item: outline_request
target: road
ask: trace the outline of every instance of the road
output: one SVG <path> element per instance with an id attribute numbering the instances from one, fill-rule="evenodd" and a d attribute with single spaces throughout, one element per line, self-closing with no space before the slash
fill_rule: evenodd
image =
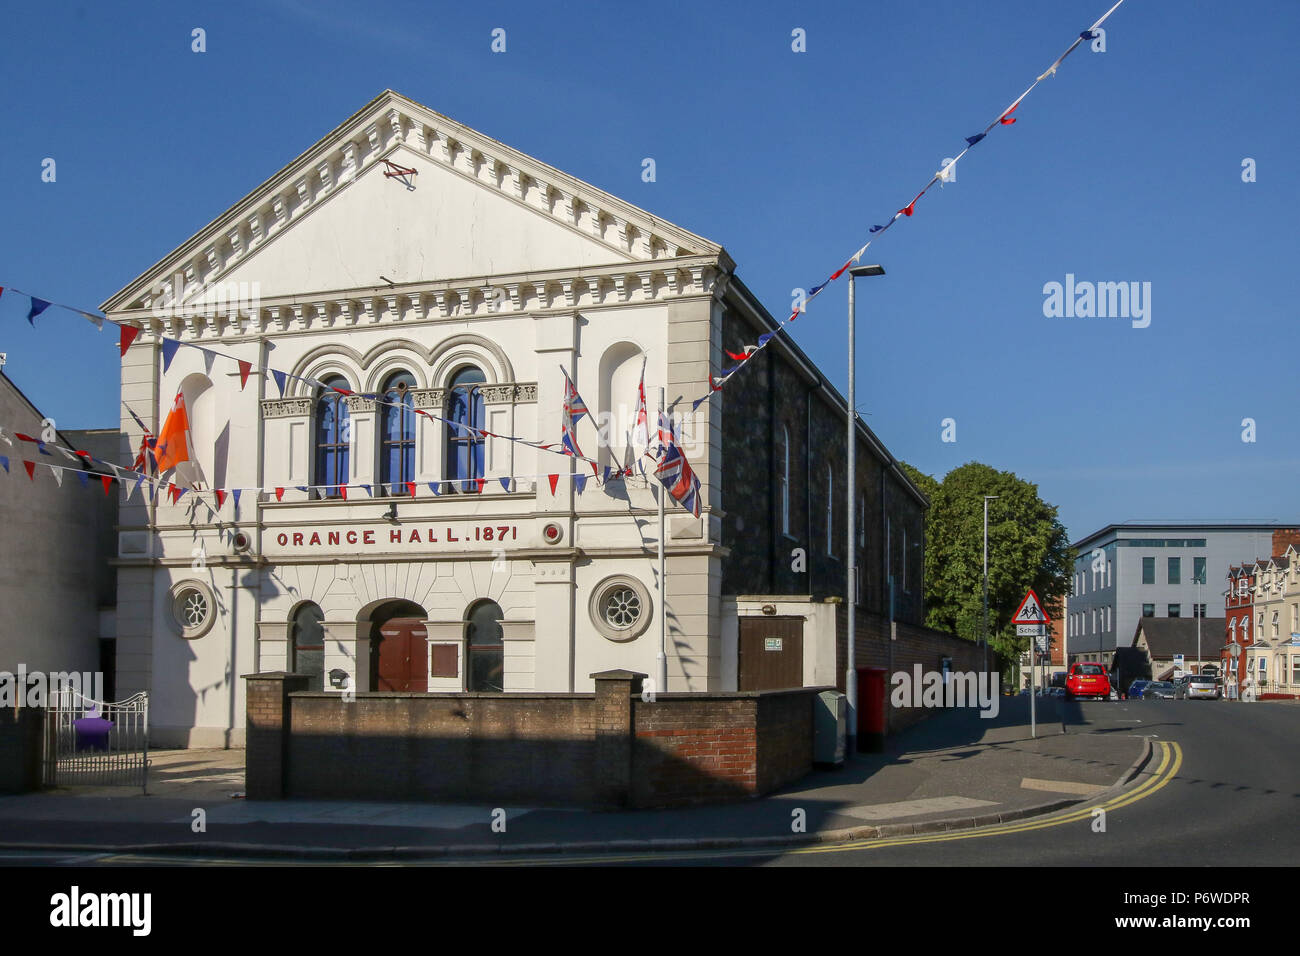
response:
<path id="1" fill-rule="evenodd" d="M 1099 733 L 1149 737 L 1156 748 L 1141 777 L 1121 795 L 1104 801 L 1104 831 L 1091 806 L 991 828 L 786 850 L 707 850 L 664 853 L 640 852 L 606 855 L 443 859 L 410 865 L 574 866 L 589 865 L 659 866 L 1136 866 L 1140 867 L 1291 866 L 1300 853 L 1300 831 L 1293 823 L 1300 799 L 1300 763 L 1291 759 L 1300 705 L 1285 703 L 1244 704 L 1208 701 L 1155 700 L 1124 702 L 1073 702 L 1063 705 L 1069 733 Z M 220 860 L 198 854 L 163 858 L 107 853 L 61 853 L 11 850 L 0 853 L 0 866 L 65 864 L 101 866 L 295 864 L 289 860 L 249 858 Z"/>

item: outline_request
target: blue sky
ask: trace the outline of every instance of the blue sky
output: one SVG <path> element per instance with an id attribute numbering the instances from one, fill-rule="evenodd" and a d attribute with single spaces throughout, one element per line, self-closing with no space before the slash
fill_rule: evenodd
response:
<path id="1" fill-rule="evenodd" d="M 990 0 L 986 2 L 472 4 L 271 0 L 261 3 L 46 3 L 9 11 L 0 44 L 5 149 L 0 150 L 0 284 L 93 308 L 387 87 L 726 246 L 742 278 L 777 316 L 788 313 L 792 289 L 820 283 L 929 178 L 1111 4 L 1105 0 Z M 1300 20 L 1296 0 L 1129 0 L 1108 20 L 1106 53 L 1081 48 L 958 166 L 957 182 L 932 191 L 866 254 L 889 274 L 859 284 L 858 404 L 895 455 L 936 476 L 973 459 L 1036 481 L 1075 537 L 1128 518 L 1296 518 L 1295 478 L 1300 469 L 1295 277 L 1300 66 L 1291 48 Z M 118 389 L 115 341 L 77 317 L 53 311 L 29 329 L 24 298 L 0 297 L 0 350 L 9 353 L 5 371 L 61 428 L 115 425 Z M 1126 318 L 1045 318 L 1043 285 L 1070 274 L 1082 282 L 1151 282 L 1151 325 L 1136 330 Z M 844 281 L 820 296 L 793 328 L 795 339 L 843 390 L 846 378 Z M 206 30 L 207 53 L 190 52 L 193 28 Z M 507 52 L 490 52 L 493 28 L 506 29 Z M 642 158 L 656 159 L 657 182 L 641 182 Z M 41 182 L 43 158 L 57 160 L 57 182 Z M 806 30 L 807 53 L 791 52 L 793 29 Z M 1241 181 L 1244 158 L 1257 161 L 1258 182 Z M 942 419 L 955 418 L 957 442 L 942 442 Z M 1242 442 L 1242 419 L 1256 420 L 1256 442 Z"/>

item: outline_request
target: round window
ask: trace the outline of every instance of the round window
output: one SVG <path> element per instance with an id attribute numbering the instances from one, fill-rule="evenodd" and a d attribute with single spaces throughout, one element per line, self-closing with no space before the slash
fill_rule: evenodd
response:
<path id="1" fill-rule="evenodd" d="M 174 621 L 182 637 L 189 639 L 198 638 L 210 630 L 215 618 L 215 599 L 207 585 L 196 581 L 187 581 L 179 583 L 172 588 L 171 610 Z"/>
<path id="2" fill-rule="evenodd" d="M 603 612 L 606 622 L 612 627 L 623 630 L 634 626 L 641 614 L 641 605 L 639 597 L 630 587 L 621 585 L 607 590 L 603 603 Z"/>
<path id="3" fill-rule="evenodd" d="M 649 623 L 651 607 L 649 594 L 645 587 L 634 578 L 620 575 L 604 580 L 593 590 L 590 607 L 591 617 L 598 631 L 609 640 L 626 641 L 635 638 L 645 631 Z"/>

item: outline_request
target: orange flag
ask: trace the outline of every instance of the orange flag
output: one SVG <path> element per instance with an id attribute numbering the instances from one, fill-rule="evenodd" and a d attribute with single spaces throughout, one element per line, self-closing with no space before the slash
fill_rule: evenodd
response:
<path id="1" fill-rule="evenodd" d="M 188 444 L 188 422 L 183 393 L 178 391 L 173 408 L 169 414 L 157 439 L 156 458 L 159 474 L 183 462 L 191 460 Z"/>

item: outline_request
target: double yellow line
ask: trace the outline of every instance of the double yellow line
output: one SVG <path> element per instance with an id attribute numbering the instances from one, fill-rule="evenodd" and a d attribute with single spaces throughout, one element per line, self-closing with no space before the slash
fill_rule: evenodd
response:
<path id="1" fill-rule="evenodd" d="M 1182 749 L 1176 742 L 1154 741 L 1160 755 L 1158 766 L 1145 781 L 1133 789 L 1124 791 L 1101 803 L 1087 803 L 1060 813 L 1028 820 L 932 834 L 874 839 L 824 846 L 802 848 L 790 852 L 799 854 L 837 852 L 980 838 L 1051 828 L 1090 819 L 1097 806 L 1108 812 L 1142 800 L 1166 786 L 1177 774 L 1182 762 Z"/>
<path id="2" fill-rule="evenodd" d="M 859 840 L 836 844 L 789 849 L 778 846 L 755 848 L 680 851 L 574 857 L 565 856 L 500 859 L 484 858 L 473 862 L 489 865 L 507 866 L 562 865 L 597 865 L 626 862 L 641 862 L 699 858 L 703 855 L 717 857 L 768 856 L 843 852 L 991 837 L 1057 827 L 1090 819 L 1097 806 L 1109 812 L 1145 799 L 1164 787 L 1177 775 L 1182 763 L 1182 749 L 1176 742 L 1152 741 L 1159 753 L 1159 764 L 1138 787 L 1122 792 L 1100 803 L 1087 803 L 1059 813 L 1027 820 L 931 834 Z"/>

